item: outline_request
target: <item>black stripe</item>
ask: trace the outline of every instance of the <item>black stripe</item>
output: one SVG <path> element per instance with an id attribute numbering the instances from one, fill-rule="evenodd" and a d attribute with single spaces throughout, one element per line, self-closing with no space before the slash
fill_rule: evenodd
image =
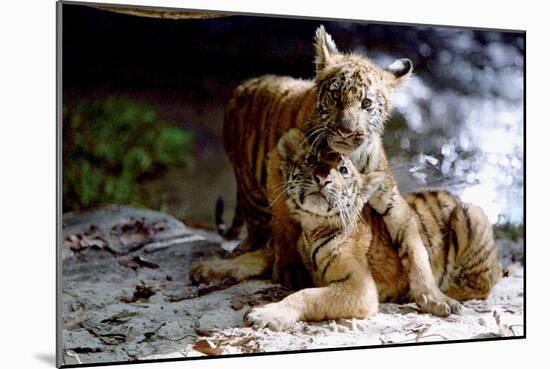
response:
<path id="1" fill-rule="evenodd" d="M 318 218 L 329 219 L 337 218 L 336 217 L 336 215 L 340 214 L 339 212 L 335 213 L 335 215 L 331 215 L 323 216 L 305 209 L 299 206 L 299 205 L 293 198 L 289 198 L 295 210 L 300 212 L 305 213 Z"/>
<path id="2" fill-rule="evenodd" d="M 258 152 L 258 148 L 261 141 L 265 141 L 263 127 L 266 123 L 267 115 L 267 108 L 270 107 L 269 104 L 270 96 L 263 92 L 261 98 L 258 103 L 261 108 L 262 106 L 262 111 L 258 114 L 260 119 L 257 121 L 260 126 L 252 130 L 254 134 L 253 138 L 248 138 L 254 140 L 253 142 L 251 156 L 248 160 L 252 160 L 251 165 L 253 171 L 252 176 L 255 180 L 260 186 L 258 187 L 264 188 L 265 186 L 261 182 L 261 178 L 258 178 L 256 173 L 257 173 L 258 166 L 265 166 L 265 161 L 260 157 L 260 153 Z M 254 116 L 251 117 L 254 119 Z M 251 132 L 248 134 L 252 134 Z"/>
<path id="3" fill-rule="evenodd" d="M 452 240 L 455 253 L 455 260 L 456 260 L 458 253 L 458 241 L 457 234 L 455 230 L 452 230 Z"/>
<path id="4" fill-rule="evenodd" d="M 329 267 L 336 258 L 337 256 L 333 254 L 332 254 L 329 261 L 327 263 L 323 269 L 321 276 L 321 279 L 324 280 L 325 276 L 326 273 Z"/>
<path id="5" fill-rule="evenodd" d="M 432 250 L 433 246 L 430 239 L 428 230 L 423 218 L 418 210 L 417 205 L 414 201 L 411 205 L 413 209 L 417 215 L 419 221 L 423 231 L 426 237 L 428 243 L 428 247 Z"/>
<path id="6" fill-rule="evenodd" d="M 328 284 L 337 283 L 341 283 L 346 281 L 350 279 L 352 274 L 350 273 L 348 273 L 345 277 L 337 280 L 333 280 L 329 282 L 328 283 Z"/>
<path id="7" fill-rule="evenodd" d="M 276 105 L 272 111 L 269 119 L 267 122 L 268 126 L 263 128 L 266 130 L 264 137 L 264 148 L 260 182 L 263 187 L 265 187 L 267 182 L 267 159 L 272 148 L 271 143 L 271 135 L 276 133 L 278 139 L 281 134 L 281 126 L 284 122 L 281 121 L 281 111 L 284 116 L 285 108 L 288 103 L 284 103 L 280 100 L 287 97 L 288 89 L 284 96 L 279 98 Z M 275 133 L 272 133 L 272 129 L 276 128 Z M 296 126 L 293 123 L 292 126 Z"/>
<path id="8" fill-rule="evenodd" d="M 490 268 L 487 266 L 485 267 L 479 271 L 475 272 L 474 276 L 477 278 L 490 271 Z M 461 273 L 462 276 L 467 276 L 468 274 L 472 275 L 470 273 L 472 269 L 466 269 L 468 270 L 463 270 Z M 480 263 L 478 266 L 481 265 Z"/>
<path id="9" fill-rule="evenodd" d="M 291 126 L 296 126 L 296 117 L 298 116 L 298 112 L 299 112 L 302 106 L 302 103 L 304 99 L 304 96 L 307 96 L 307 92 L 306 94 L 305 92 L 301 98 L 300 103 L 298 103 L 294 106 L 292 110 L 291 109 L 290 118 Z"/>
<path id="10" fill-rule="evenodd" d="M 464 263 L 464 267 L 463 270 L 467 272 L 468 271 L 470 271 L 485 262 L 490 255 L 494 250 L 497 250 L 494 248 L 479 248 L 479 250 L 476 250 L 476 253 L 470 256 L 470 258 Z M 474 262 L 473 264 L 469 264 L 470 262 Z M 481 251 L 484 251 L 482 256 Z"/>
<path id="11" fill-rule="evenodd" d="M 261 159 L 261 165 L 260 184 L 264 190 L 267 186 L 267 162 L 266 157 L 267 159 L 267 155 L 266 153 L 263 157 L 262 161 Z M 267 146 L 267 141 L 265 144 L 266 148 Z"/>
<path id="12" fill-rule="evenodd" d="M 304 101 L 309 98 L 309 92 L 303 92 L 301 96 L 300 95 L 300 100 L 295 99 L 295 103 L 291 112 L 290 119 L 290 124 L 292 127 L 296 127 L 298 122 L 296 122 L 296 120 L 299 114 L 302 109 Z M 303 116 L 302 120 L 303 119 L 307 119 L 307 116 Z"/>
<path id="13" fill-rule="evenodd" d="M 237 183 L 241 194 L 243 199 L 248 203 L 247 205 L 254 207 L 261 211 L 268 211 L 269 203 L 265 194 L 265 189 L 259 186 L 256 181 L 254 177 L 254 184 L 246 183 L 246 179 L 241 176 Z"/>
<path id="14" fill-rule="evenodd" d="M 451 245 L 451 232 L 452 232 L 448 226 L 447 228 L 443 234 L 443 242 L 444 262 L 444 266 L 442 275 L 441 275 L 439 280 L 438 285 L 441 286 L 441 284 L 447 274 L 447 267 L 449 263 L 449 252 Z"/>
<path id="15" fill-rule="evenodd" d="M 403 259 L 408 259 L 408 250 L 406 249 L 404 249 L 403 254 L 399 256 Z"/>
<path id="16" fill-rule="evenodd" d="M 245 202 L 247 203 L 242 204 L 241 208 L 244 214 L 246 214 L 245 217 L 249 223 L 258 224 L 265 224 L 270 222 L 271 218 L 271 213 L 264 210 L 269 207 L 261 208 L 255 208 L 251 207 L 249 202 Z"/>
<path id="17" fill-rule="evenodd" d="M 467 254 L 467 259 L 461 264 L 466 265 L 467 265 L 482 254 L 483 252 L 485 256 L 481 259 L 484 259 L 487 255 L 486 254 L 492 251 L 493 248 L 488 248 L 486 247 L 486 243 L 482 243 L 483 240 L 480 240 L 480 241 L 475 248 L 473 252 Z M 470 248 L 469 249 L 470 251 L 473 247 L 469 244 Z"/>
<path id="18" fill-rule="evenodd" d="M 465 204 L 463 206 L 463 212 L 466 219 L 466 224 L 468 232 L 467 237 L 468 244 L 470 241 L 471 243 L 472 233 L 472 226 L 470 216 L 468 212 L 468 206 L 469 205 Z"/>
<path id="19" fill-rule="evenodd" d="M 441 221 L 438 217 L 437 212 L 430 203 L 425 193 L 418 193 L 419 197 L 423 200 L 429 212 L 434 219 L 437 224 L 439 229 L 443 234 L 444 228 L 444 227 Z M 439 201 L 437 200 L 437 196 L 434 196 L 435 200 L 438 204 L 439 207 Z"/>
<path id="20" fill-rule="evenodd" d="M 321 227 L 317 227 L 312 233 L 312 236 L 317 240 L 329 235 L 331 233 L 329 232 L 332 228 L 328 226 L 319 226 Z"/>
<path id="21" fill-rule="evenodd" d="M 402 239 L 404 231 L 405 226 L 402 225 L 398 230 L 396 234 L 395 240 L 393 240 L 392 245 L 395 250 L 399 252 L 399 251 L 403 246 L 403 239 Z M 391 234 L 390 237 L 391 239 Z"/>
<path id="22" fill-rule="evenodd" d="M 313 267 L 315 271 L 316 269 L 317 271 L 318 265 L 316 261 L 316 257 L 319 250 L 326 245 L 338 235 L 338 232 L 335 232 L 329 236 L 325 238 L 322 243 L 315 248 L 313 252 L 311 258 L 313 263 Z"/>
<path id="23" fill-rule="evenodd" d="M 461 278 L 464 286 L 469 288 L 475 291 L 476 290 L 478 289 L 478 286 L 474 284 L 473 283 L 472 281 L 466 278 Z"/>
<path id="24" fill-rule="evenodd" d="M 319 85 L 318 90 L 318 96 L 320 97 L 325 95 L 328 88 L 328 83 L 323 83 Z M 321 100 L 320 98 L 319 100 Z"/>
<path id="25" fill-rule="evenodd" d="M 392 194 L 390 198 L 390 201 L 386 209 L 382 215 L 382 217 L 388 216 L 390 211 L 394 206 L 394 197 L 395 193 L 392 192 Z"/>

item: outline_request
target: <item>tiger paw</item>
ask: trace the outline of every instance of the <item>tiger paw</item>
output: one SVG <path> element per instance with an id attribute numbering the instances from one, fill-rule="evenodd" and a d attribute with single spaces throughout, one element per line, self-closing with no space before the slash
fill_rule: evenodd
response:
<path id="1" fill-rule="evenodd" d="M 193 266 L 189 273 L 189 277 L 193 284 L 219 282 L 233 280 L 236 284 L 239 280 L 238 277 L 230 267 L 225 260 L 211 260 Z"/>
<path id="2" fill-rule="evenodd" d="M 247 325 L 251 325 L 257 328 L 262 328 L 266 327 L 272 330 L 277 331 L 286 330 L 299 320 L 299 315 L 290 309 L 286 308 L 280 303 L 272 303 L 262 306 L 253 308 L 244 316 L 244 321 Z"/>
<path id="3" fill-rule="evenodd" d="M 436 293 L 424 293 L 419 295 L 415 300 L 417 304 L 423 312 L 430 313 L 434 315 L 442 317 L 446 317 L 452 314 L 461 315 L 462 306 L 459 302 L 453 299 L 439 291 Z"/>

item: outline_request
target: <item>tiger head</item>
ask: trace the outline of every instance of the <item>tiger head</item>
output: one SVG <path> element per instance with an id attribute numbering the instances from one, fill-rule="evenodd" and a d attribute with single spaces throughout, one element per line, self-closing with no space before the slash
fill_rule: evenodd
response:
<path id="1" fill-rule="evenodd" d="M 300 222 L 304 216 L 319 218 L 331 218 L 337 224 L 345 228 L 354 227 L 359 217 L 363 206 L 384 181 L 385 176 L 383 172 L 372 172 L 366 175 L 360 173 L 355 167 L 349 158 L 332 150 L 326 145 L 311 146 L 305 135 L 299 129 L 293 128 L 284 133 L 278 142 L 277 149 L 280 161 L 280 167 L 284 177 L 284 187 L 281 192 L 286 194 L 287 202 L 291 213 Z"/>
<path id="2" fill-rule="evenodd" d="M 349 155 L 362 145 L 366 147 L 382 134 L 385 122 L 391 111 L 390 91 L 412 73 L 413 67 L 411 60 L 407 59 L 398 59 L 386 68 L 381 68 L 365 57 L 355 54 L 345 54 L 339 52 L 331 36 L 321 26 L 316 30 L 315 39 L 315 49 L 316 79 L 317 93 L 314 125 L 311 129 L 311 133 L 323 136 L 333 150 L 343 154 Z"/>

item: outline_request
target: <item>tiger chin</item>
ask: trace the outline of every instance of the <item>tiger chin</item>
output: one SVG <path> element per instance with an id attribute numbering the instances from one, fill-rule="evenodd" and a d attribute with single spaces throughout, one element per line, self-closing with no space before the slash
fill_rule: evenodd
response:
<path id="1" fill-rule="evenodd" d="M 310 148 L 302 131 L 291 129 L 281 137 L 277 147 L 285 182 L 286 202 L 292 218 L 301 225 L 301 231 L 297 245 L 301 260 L 309 272 L 316 287 L 299 290 L 280 301 L 251 309 L 244 318 L 246 323 L 275 330 L 287 329 L 298 321 L 317 321 L 345 318 L 364 318 L 377 314 L 379 301 L 405 302 L 414 300 L 410 293 L 410 282 L 403 268 L 399 248 L 393 245 L 381 217 L 375 212 L 367 213 L 367 219 L 363 218 L 363 207 L 385 180 L 385 172 L 373 172 L 366 175 L 360 173 L 349 158 L 324 147 Z M 422 236 L 428 245 L 433 275 L 442 291 L 457 300 L 485 299 L 501 275 L 490 223 L 480 208 L 462 203 L 459 199 L 445 191 L 425 191 L 408 195 L 406 199 L 414 210 L 415 220 L 422 225 Z M 460 313 L 460 303 L 450 303 L 450 310 L 440 314 Z"/>

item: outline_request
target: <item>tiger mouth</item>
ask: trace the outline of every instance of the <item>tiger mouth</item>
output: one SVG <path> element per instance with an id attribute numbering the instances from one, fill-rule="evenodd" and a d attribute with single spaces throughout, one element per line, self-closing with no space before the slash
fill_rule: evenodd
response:
<path id="1" fill-rule="evenodd" d="M 337 152 L 342 154 L 347 155 L 351 154 L 358 146 L 359 145 L 353 145 L 346 143 L 338 142 L 334 142 L 330 145 L 331 149 Z"/>
<path id="2" fill-rule="evenodd" d="M 310 213 L 321 216 L 327 216 L 330 211 L 333 207 L 332 202 L 328 196 L 320 190 L 313 190 L 307 193 L 302 194 L 299 199 L 295 199 L 294 201 L 298 208 L 306 213 Z M 306 203 L 306 199 L 309 199 L 310 201 Z"/>
<path id="3" fill-rule="evenodd" d="M 343 154 L 346 154 L 354 151 L 363 141 L 360 139 L 354 138 L 351 140 L 344 140 L 337 138 L 333 138 L 329 140 L 329 145 L 331 149 Z"/>
<path id="4" fill-rule="evenodd" d="M 308 197 L 312 197 L 310 196 L 320 197 L 326 201 L 328 202 L 328 200 L 325 194 L 324 194 L 319 190 L 311 192 L 305 196 Z"/>

